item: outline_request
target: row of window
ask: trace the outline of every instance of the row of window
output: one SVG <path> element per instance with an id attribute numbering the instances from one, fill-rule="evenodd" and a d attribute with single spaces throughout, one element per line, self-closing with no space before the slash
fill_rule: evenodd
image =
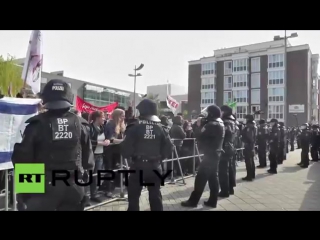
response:
<path id="1" fill-rule="evenodd" d="M 284 105 L 278 104 L 280 105 L 269 105 L 268 108 L 268 119 L 270 119 L 274 118 L 280 120 L 278 121 L 283 121 L 284 117 Z M 241 119 L 243 120 L 248 113 L 248 107 L 244 106 L 237 106 L 235 110 L 237 119 Z M 259 105 L 251 106 L 251 110 L 248 114 L 252 114 L 256 111 L 260 110 L 260 106 Z"/>
<path id="2" fill-rule="evenodd" d="M 205 92 L 201 93 L 201 103 L 204 104 L 212 104 L 216 103 L 216 94 L 213 92 Z"/>
<path id="3" fill-rule="evenodd" d="M 224 79 L 224 90 L 228 90 L 234 88 L 248 87 L 248 75 L 246 74 L 238 74 L 240 75 L 229 76 L 225 76 Z M 269 85 L 275 85 L 284 84 L 284 71 L 272 71 L 268 73 L 268 81 Z M 252 74 L 251 75 L 251 88 L 260 88 L 260 73 L 254 73 Z"/>
<path id="4" fill-rule="evenodd" d="M 247 90 L 237 90 L 233 91 L 224 91 L 224 103 L 232 102 L 234 101 L 238 103 L 249 103 L 248 98 L 249 98 Z M 283 102 L 284 100 L 284 88 L 269 88 L 268 91 L 268 101 L 271 102 Z M 260 104 L 260 89 L 252 89 L 251 92 L 251 104 Z"/>
<path id="5" fill-rule="evenodd" d="M 234 72 L 237 72 L 248 71 L 248 61 L 247 57 L 242 59 L 238 59 L 231 61 L 225 61 L 224 64 L 224 75 L 230 75 Z M 268 55 L 268 67 L 271 68 L 280 68 L 284 66 L 284 54 L 274 54 L 272 55 Z M 202 75 L 205 75 L 212 74 L 216 73 L 216 63 L 205 63 L 203 64 L 202 65 Z M 255 57 L 257 58 L 251 58 L 251 73 L 260 72 L 260 57 Z"/>
<path id="6" fill-rule="evenodd" d="M 202 78 L 201 83 L 201 89 L 215 89 L 215 78 Z"/>
<path id="7" fill-rule="evenodd" d="M 111 103 L 118 102 L 122 106 L 126 106 L 128 101 L 129 101 L 130 97 L 128 97 L 121 95 L 116 94 L 108 92 L 101 92 L 99 93 L 95 91 L 86 89 L 84 92 L 84 100 L 85 100 L 96 106 L 103 106 L 107 105 Z"/>
<path id="8" fill-rule="evenodd" d="M 215 68 L 216 70 L 216 63 L 212 62 L 210 63 L 206 63 L 202 64 L 202 75 L 207 75 L 214 74 L 216 73 Z"/>

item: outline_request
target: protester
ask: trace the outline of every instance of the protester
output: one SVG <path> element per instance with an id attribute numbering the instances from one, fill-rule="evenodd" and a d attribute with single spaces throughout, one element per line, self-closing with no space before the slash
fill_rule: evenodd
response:
<path id="1" fill-rule="evenodd" d="M 103 169 L 103 147 L 107 147 L 110 143 L 110 141 L 106 139 L 104 132 L 103 126 L 104 118 L 104 113 L 100 111 L 95 111 L 90 115 L 90 119 L 92 123 L 90 125 L 90 136 L 92 145 L 92 149 L 94 153 L 95 165 L 93 173 L 94 175 L 98 171 Z M 94 178 L 94 180 L 90 187 L 90 192 L 91 200 L 95 202 L 100 202 L 102 201 L 99 197 L 97 193 L 97 178 Z"/>
<path id="2" fill-rule="evenodd" d="M 181 156 L 181 148 L 183 143 L 183 139 L 187 138 L 186 137 L 186 134 L 183 129 L 182 126 L 182 117 L 178 115 L 173 118 L 173 124 L 169 132 L 171 138 L 175 140 L 172 141 L 175 146 L 176 151 L 174 153 L 174 158 Z M 173 169 L 175 175 L 181 175 L 178 163 L 178 161 L 174 161 L 174 169 Z M 172 164 L 169 164 L 168 169 L 171 170 L 172 170 L 171 168 Z"/>
<path id="3" fill-rule="evenodd" d="M 106 138 L 111 142 L 110 146 L 104 148 L 104 155 L 103 159 L 104 163 L 105 170 L 112 170 L 120 168 L 120 158 L 121 158 L 119 145 L 122 141 L 124 132 L 126 127 L 124 122 L 125 118 L 125 111 L 117 107 L 112 113 L 111 118 L 105 126 L 104 132 Z M 105 186 L 107 191 L 106 196 L 111 198 L 112 192 L 114 188 L 113 184 L 110 180 Z M 116 184 L 120 184 L 119 179 L 116 179 Z"/>
<path id="4" fill-rule="evenodd" d="M 190 140 L 184 140 L 181 149 L 181 156 L 184 157 L 191 156 L 193 155 L 194 145 L 194 141 Z M 187 159 L 181 161 L 182 168 L 184 175 L 187 175 L 193 173 L 193 158 L 191 157 Z M 192 129 L 191 122 L 185 121 L 183 125 L 183 129 L 186 134 L 186 138 L 191 139 L 189 138 L 194 138 L 194 134 Z M 198 164 L 195 165 L 196 168 Z M 198 163 L 199 161 L 196 162 Z"/>

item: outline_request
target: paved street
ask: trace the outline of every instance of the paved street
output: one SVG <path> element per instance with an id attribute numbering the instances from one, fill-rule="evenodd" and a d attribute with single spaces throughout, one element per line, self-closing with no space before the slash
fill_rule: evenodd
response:
<path id="1" fill-rule="evenodd" d="M 207 187 L 197 208 L 191 209 L 185 208 L 180 206 L 180 202 L 186 200 L 193 189 L 194 178 L 190 178 L 186 180 L 187 185 L 167 185 L 162 188 L 162 192 L 164 203 L 164 209 L 167 211 L 256 211 L 292 211 L 307 210 L 320 211 L 320 163 L 311 163 L 308 169 L 302 169 L 296 165 L 299 161 L 300 157 L 300 150 L 295 150 L 294 152 L 290 152 L 284 164 L 279 167 L 277 175 L 272 175 L 266 174 L 266 169 L 256 169 L 256 180 L 253 182 L 242 182 L 241 178 L 245 176 L 245 168 L 244 163 L 240 163 L 237 169 L 237 186 L 235 190 L 235 195 L 227 199 L 220 199 L 216 209 L 211 209 L 203 206 L 203 201 L 207 199 L 209 194 Z M 92 209 L 94 211 L 125 211 L 127 208 L 127 202 L 122 201 L 112 203 Z M 148 193 L 143 193 L 140 199 L 140 203 L 141 211 L 149 211 Z"/>

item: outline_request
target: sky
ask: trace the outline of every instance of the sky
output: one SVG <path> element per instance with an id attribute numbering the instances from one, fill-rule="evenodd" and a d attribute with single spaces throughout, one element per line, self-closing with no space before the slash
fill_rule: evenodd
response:
<path id="1" fill-rule="evenodd" d="M 50 72 L 64 70 L 64 76 L 125 90 L 133 91 L 133 79 L 127 76 L 133 72 L 134 67 L 144 63 L 144 68 L 140 71 L 142 77 L 137 78 L 137 92 L 145 94 L 147 85 L 154 85 L 170 83 L 187 86 L 188 82 L 188 61 L 214 55 L 212 50 L 269 41 L 276 35 L 284 36 L 284 31 L 224 31 L 220 30 L 194 31 L 158 31 L 154 30 L 134 31 L 110 31 L 106 30 L 94 31 L 73 31 L 67 30 L 59 31 L 47 30 L 42 32 L 43 40 L 43 71 Z M 26 54 L 31 31 L 14 30 L 10 31 L 0 30 L 0 56 L 9 54 L 17 58 L 24 58 Z M 290 39 L 291 45 L 309 44 L 313 53 L 320 53 L 320 31 L 303 31 L 287 30 L 287 36 L 296 31 L 299 37 Z"/>

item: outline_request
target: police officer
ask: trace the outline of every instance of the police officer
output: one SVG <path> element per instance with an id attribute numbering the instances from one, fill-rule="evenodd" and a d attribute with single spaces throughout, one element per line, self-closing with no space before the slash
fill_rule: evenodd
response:
<path id="1" fill-rule="evenodd" d="M 280 134 L 280 130 L 278 126 L 278 120 L 276 119 L 271 119 L 270 123 L 271 129 L 269 136 L 269 154 L 270 168 L 268 171 L 268 173 L 273 174 L 277 174 L 277 167 L 278 163 L 277 162 L 277 155 L 279 150 Z"/>
<path id="2" fill-rule="evenodd" d="M 301 147 L 301 137 L 300 139 L 301 135 L 301 131 L 302 133 L 301 128 L 298 127 L 296 130 L 296 135 L 297 145 L 297 149 L 300 149 Z"/>
<path id="3" fill-rule="evenodd" d="M 51 80 L 45 86 L 42 94 L 42 98 L 44 106 L 48 111 L 35 116 L 26 121 L 27 125 L 23 137 L 22 142 L 15 144 L 12 159 L 14 163 L 45 163 L 45 194 L 31 194 L 25 195 L 23 200 L 26 206 L 26 211 L 54 211 L 56 210 L 83 211 L 84 187 L 77 186 L 75 182 L 75 173 L 84 169 L 92 169 L 94 165 L 93 156 L 89 134 L 84 126 L 87 122 L 69 111 L 73 101 L 73 96 L 70 86 L 65 82 L 61 80 Z M 65 170 L 70 171 L 71 177 L 68 181 L 71 186 L 67 186 L 63 181 L 57 181 L 55 186 L 51 185 L 53 180 L 51 178 L 53 170 Z"/>
<path id="4" fill-rule="evenodd" d="M 201 113 L 205 116 L 199 124 L 199 127 L 201 127 L 201 131 L 195 135 L 199 143 L 199 146 L 203 153 L 204 154 L 202 162 L 200 163 L 197 175 L 195 179 L 194 190 L 188 200 L 181 203 L 182 206 L 187 207 L 196 207 L 201 197 L 207 182 L 209 182 L 210 192 L 210 196 L 208 200 L 203 203 L 209 207 L 216 208 L 218 199 L 219 189 L 218 167 L 222 150 L 225 133 L 225 130 L 223 122 L 221 118 L 221 111 L 219 107 L 215 105 L 211 105 L 204 109 Z"/>
<path id="5" fill-rule="evenodd" d="M 143 182 L 152 184 L 154 186 L 147 186 L 149 193 L 149 199 L 151 211 L 163 211 L 162 197 L 160 189 L 161 183 L 170 173 L 169 171 L 160 178 L 162 171 L 160 163 L 162 159 L 169 158 L 171 157 L 172 149 L 172 144 L 167 131 L 162 127 L 160 119 L 157 116 L 157 104 L 153 101 L 149 99 L 145 99 L 140 102 L 136 108 L 139 110 L 140 115 L 137 121 L 131 123 L 127 128 L 123 142 L 121 144 L 121 153 L 124 158 L 132 158 L 130 170 L 135 170 L 135 173 L 130 173 L 128 181 L 128 200 L 129 202 L 128 211 L 139 211 L 139 200 L 143 186 L 140 182 L 142 177 Z"/>
<path id="6" fill-rule="evenodd" d="M 284 159 L 285 161 L 286 151 L 286 130 L 283 122 L 279 122 L 278 127 L 279 125 L 280 135 L 280 139 L 278 151 L 277 160 L 278 164 L 283 164 Z"/>
<path id="7" fill-rule="evenodd" d="M 259 164 L 257 167 L 258 168 L 265 168 L 267 165 L 266 155 L 267 147 L 267 143 L 269 136 L 269 131 L 268 127 L 267 127 L 264 119 L 261 119 L 259 122 L 258 132 L 257 139 L 258 150 Z"/>
<path id="8" fill-rule="evenodd" d="M 294 142 L 296 135 L 296 129 L 293 127 L 292 126 L 289 132 L 290 146 L 290 151 L 294 151 Z"/>
<path id="9" fill-rule="evenodd" d="M 223 144 L 223 148 L 224 152 L 222 153 L 221 158 L 219 165 L 219 174 L 220 190 L 219 197 L 229 197 L 230 193 L 232 196 L 234 193 L 235 181 L 236 183 L 235 174 L 236 168 L 234 158 L 235 149 L 234 144 L 235 139 L 236 135 L 236 128 L 235 119 L 232 114 L 232 108 L 225 105 L 221 107 L 222 117 L 223 122 L 225 127 L 225 136 Z"/>
<path id="10" fill-rule="evenodd" d="M 306 123 L 301 126 L 301 133 L 300 137 L 301 147 L 301 159 L 300 163 L 298 163 L 299 166 L 303 168 L 307 168 L 309 165 L 309 150 L 310 146 L 311 134 L 309 130 L 308 129 L 309 125 L 310 124 Z"/>
<path id="11" fill-rule="evenodd" d="M 246 120 L 246 125 L 242 132 L 242 140 L 244 143 L 244 153 L 247 176 L 243 178 L 242 179 L 242 180 L 247 181 L 252 181 L 255 177 L 255 170 L 254 155 L 256 139 L 257 132 L 257 128 L 255 124 L 253 115 L 247 115 L 245 116 Z"/>
<path id="12" fill-rule="evenodd" d="M 310 161 L 317 162 L 318 162 L 318 158 L 319 158 L 318 154 L 319 142 L 320 133 L 319 132 L 319 126 L 317 124 L 313 124 L 312 126 L 311 137 L 311 142 L 310 140 L 311 146 L 311 154 L 312 160 Z"/>

